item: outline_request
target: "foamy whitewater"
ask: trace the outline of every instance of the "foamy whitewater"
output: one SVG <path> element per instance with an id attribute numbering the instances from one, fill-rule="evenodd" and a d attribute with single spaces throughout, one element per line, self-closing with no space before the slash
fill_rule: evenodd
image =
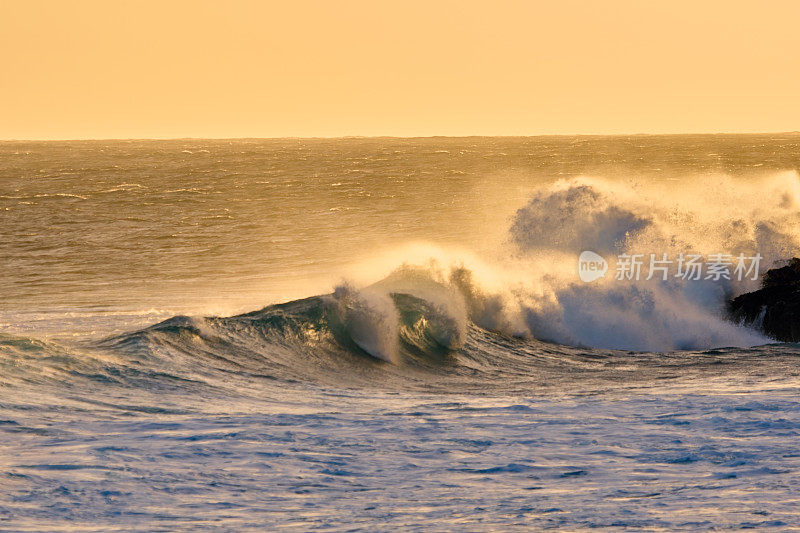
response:
<path id="1" fill-rule="evenodd" d="M 796 507 L 800 430 L 800 345 L 777 342 L 726 317 L 726 301 L 758 287 L 762 273 L 800 252 L 800 134 L 760 135 L 496 138 L 0 142 L 0 276 L 0 454 L 5 489 L 0 493 L 0 530 L 434 530 L 621 529 L 800 528 Z M 616 279 L 621 255 L 679 256 L 720 254 L 761 258 L 755 276 L 729 279 Z M 589 283 L 579 279 L 578 255 L 591 250 L 610 262 L 607 275 Z"/>

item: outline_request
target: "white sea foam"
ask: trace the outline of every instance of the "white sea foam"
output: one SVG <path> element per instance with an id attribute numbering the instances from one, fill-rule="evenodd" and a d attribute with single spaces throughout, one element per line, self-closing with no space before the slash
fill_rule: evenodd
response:
<path id="1" fill-rule="evenodd" d="M 479 326 L 496 331 L 572 345 L 614 349 L 662 351 L 730 346 L 744 347 L 770 342 L 764 335 L 726 320 L 724 308 L 727 298 L 758 287 L 758 280 L 624 281 L 615 279 L 613 273 L 589 286 L 578 279 L 575 268 L 578 255 L 587 248 L 613 258 L 618 253 L 666 253 L 673 257 L 685 252 L 704 254 L 720 253 L 762 255 L 761 273 L 781 260 L 796 255 L 800 247 L 800 178 L 796 172 L 786 172 L 744 181 L 722 175 L 696 177 L 691 185 L 677 189 L 671 184 L 585 177 L 563 180 L 535 192 L 510 222 L 509 241 L 501 244 L 491 259 L 480 258 L 475 253 L 422 243 L 411 244 L 363 264 L 360 271 L 376 278 L 387 274 L 389 265 L 404 264 L 378 286 L 385 292 L 406 292 L 433 302 L 454 318 L 464 312 Z"/>

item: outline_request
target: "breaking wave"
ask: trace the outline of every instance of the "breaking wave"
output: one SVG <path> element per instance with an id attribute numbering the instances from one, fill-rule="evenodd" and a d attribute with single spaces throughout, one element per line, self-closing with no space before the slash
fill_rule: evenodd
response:
<path id="1" fill-rule="evenodd" d="M 676 365 L 693 368 L 718 362 L 719 358 L 769 354 L 771 340 L 754 330 L 727 320 L 723 309 L 728 298 L 755 287 L 757 281 L 615 280 L 612 274 L 591 284 L 579 281 L 576 268 L 578 254 L 586 248 L 607 256 L 622 253 L 761 253 L 761 273 L 781 259 L 797 254 L 800 207 L 800 179 L 794 171 L 742 183 L 721 175 L 698 180 L 688 193 L 676 194 L 674 184 L 645 184 L 589 178 L 566 179 L 534 193 L 509 221 L 508 240 L 498 244 L 495 253 L 482 256 L 428 244 L 415 244 L 364 264 L 373 279 L 354 279 L 340 284 L 330 294 L 298 300 L 231 317 L 175 317 L 145 329 L 74 347 L 6 335 L 0 338 L 5 383 L 72 379 L 101 380 L 107 383 L 125 383 L 148 379 L 230 386 L 230 376 L 353 386 L 395 386 L 478 391 L 491 387 L 531 390 L 575 379 L 598 379 L 598 388 L 644 375 L 653 380 Z"/>
<path id="2" fill-rule="evenodd" d="M 490 260 L 463 252 L 425 245 L 409 246 L 398 257 L 409 258 L 383 280 L 368 286 L 361 295 L 377 303 L 376 292 L 385 296 L 401 291 L 430 301 L 454 326 L 453 331 L 463 331 L 467 322 L 490 331 L 570 346 L 655 352 L 753 346 L 771 342 L 758 332 L 729 321 L 724 309 L 729 298 L 758 287 L 758 279 L 686 279 L 616 280 L 613 272 L 595 283 L 582 283 L 577 276 L 577 258 L 584 249 L 600 253 L 611 261 L 619 253 L 677 257 L 681 254 L 731 254 L 760 255 L 759 274 L 798 252 L 800 248 L 800 178 L 795 171 L 745 180 L 719 175 L 700 176 L 685 184 L 643 182 L 584 177 L 563 180 L 535 192 L 510 220 L 507 241 L 498 246 Z M 384 305 L 371 305 L 373 319 L 392 338 L 392 312 Z M 366 350 L 389 361 L 387 340 L 382 342 L 381 347 Z M 384 276 L 390 261 L 372 269 Z"/>

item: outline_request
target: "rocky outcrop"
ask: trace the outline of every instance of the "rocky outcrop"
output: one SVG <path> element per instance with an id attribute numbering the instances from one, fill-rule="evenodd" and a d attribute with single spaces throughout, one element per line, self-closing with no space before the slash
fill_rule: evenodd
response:
<path id="1" fill-rule="evenodd" d="M 731 317 L 734 321 L 753 326 L 774 339 L 785 342 L 800 342 L 800 258 L 793 258 L 785 266 L 767 271 L 762 280 L 762 288 L 756 291 L 743 294 L 731 300 L 727 305 Z"/>

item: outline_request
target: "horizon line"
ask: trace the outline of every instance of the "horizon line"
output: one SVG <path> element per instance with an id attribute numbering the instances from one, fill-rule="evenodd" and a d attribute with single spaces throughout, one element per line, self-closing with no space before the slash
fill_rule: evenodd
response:
<path id="1" fill-rule="evenodd" d="M 193 140 L 323 140 L 350 139 L 402 139 L 465 138 L 522 138 L 545 137 L 622 137 L 645 136 L 682 136 L 695 135 L 702 136 L 725 135 L 795 135 L 800 134 L 800 130 L 788 130 L 786 131 L 737 131 L 697 132 L 661 132 L 657 133 L 647 132 L 625 133 L 548 133 L 517 135 L 508 134 L 496 135 L 481 134 L 451 135 L 436 134 L 430 135 L 347 135 L 315 136 L 250 136 L 216 137 L 183 136 L 123 137 L 47 138 L 0 138 L 0 142 L 65 142 L 88 141 L 160 141 Z"/>

